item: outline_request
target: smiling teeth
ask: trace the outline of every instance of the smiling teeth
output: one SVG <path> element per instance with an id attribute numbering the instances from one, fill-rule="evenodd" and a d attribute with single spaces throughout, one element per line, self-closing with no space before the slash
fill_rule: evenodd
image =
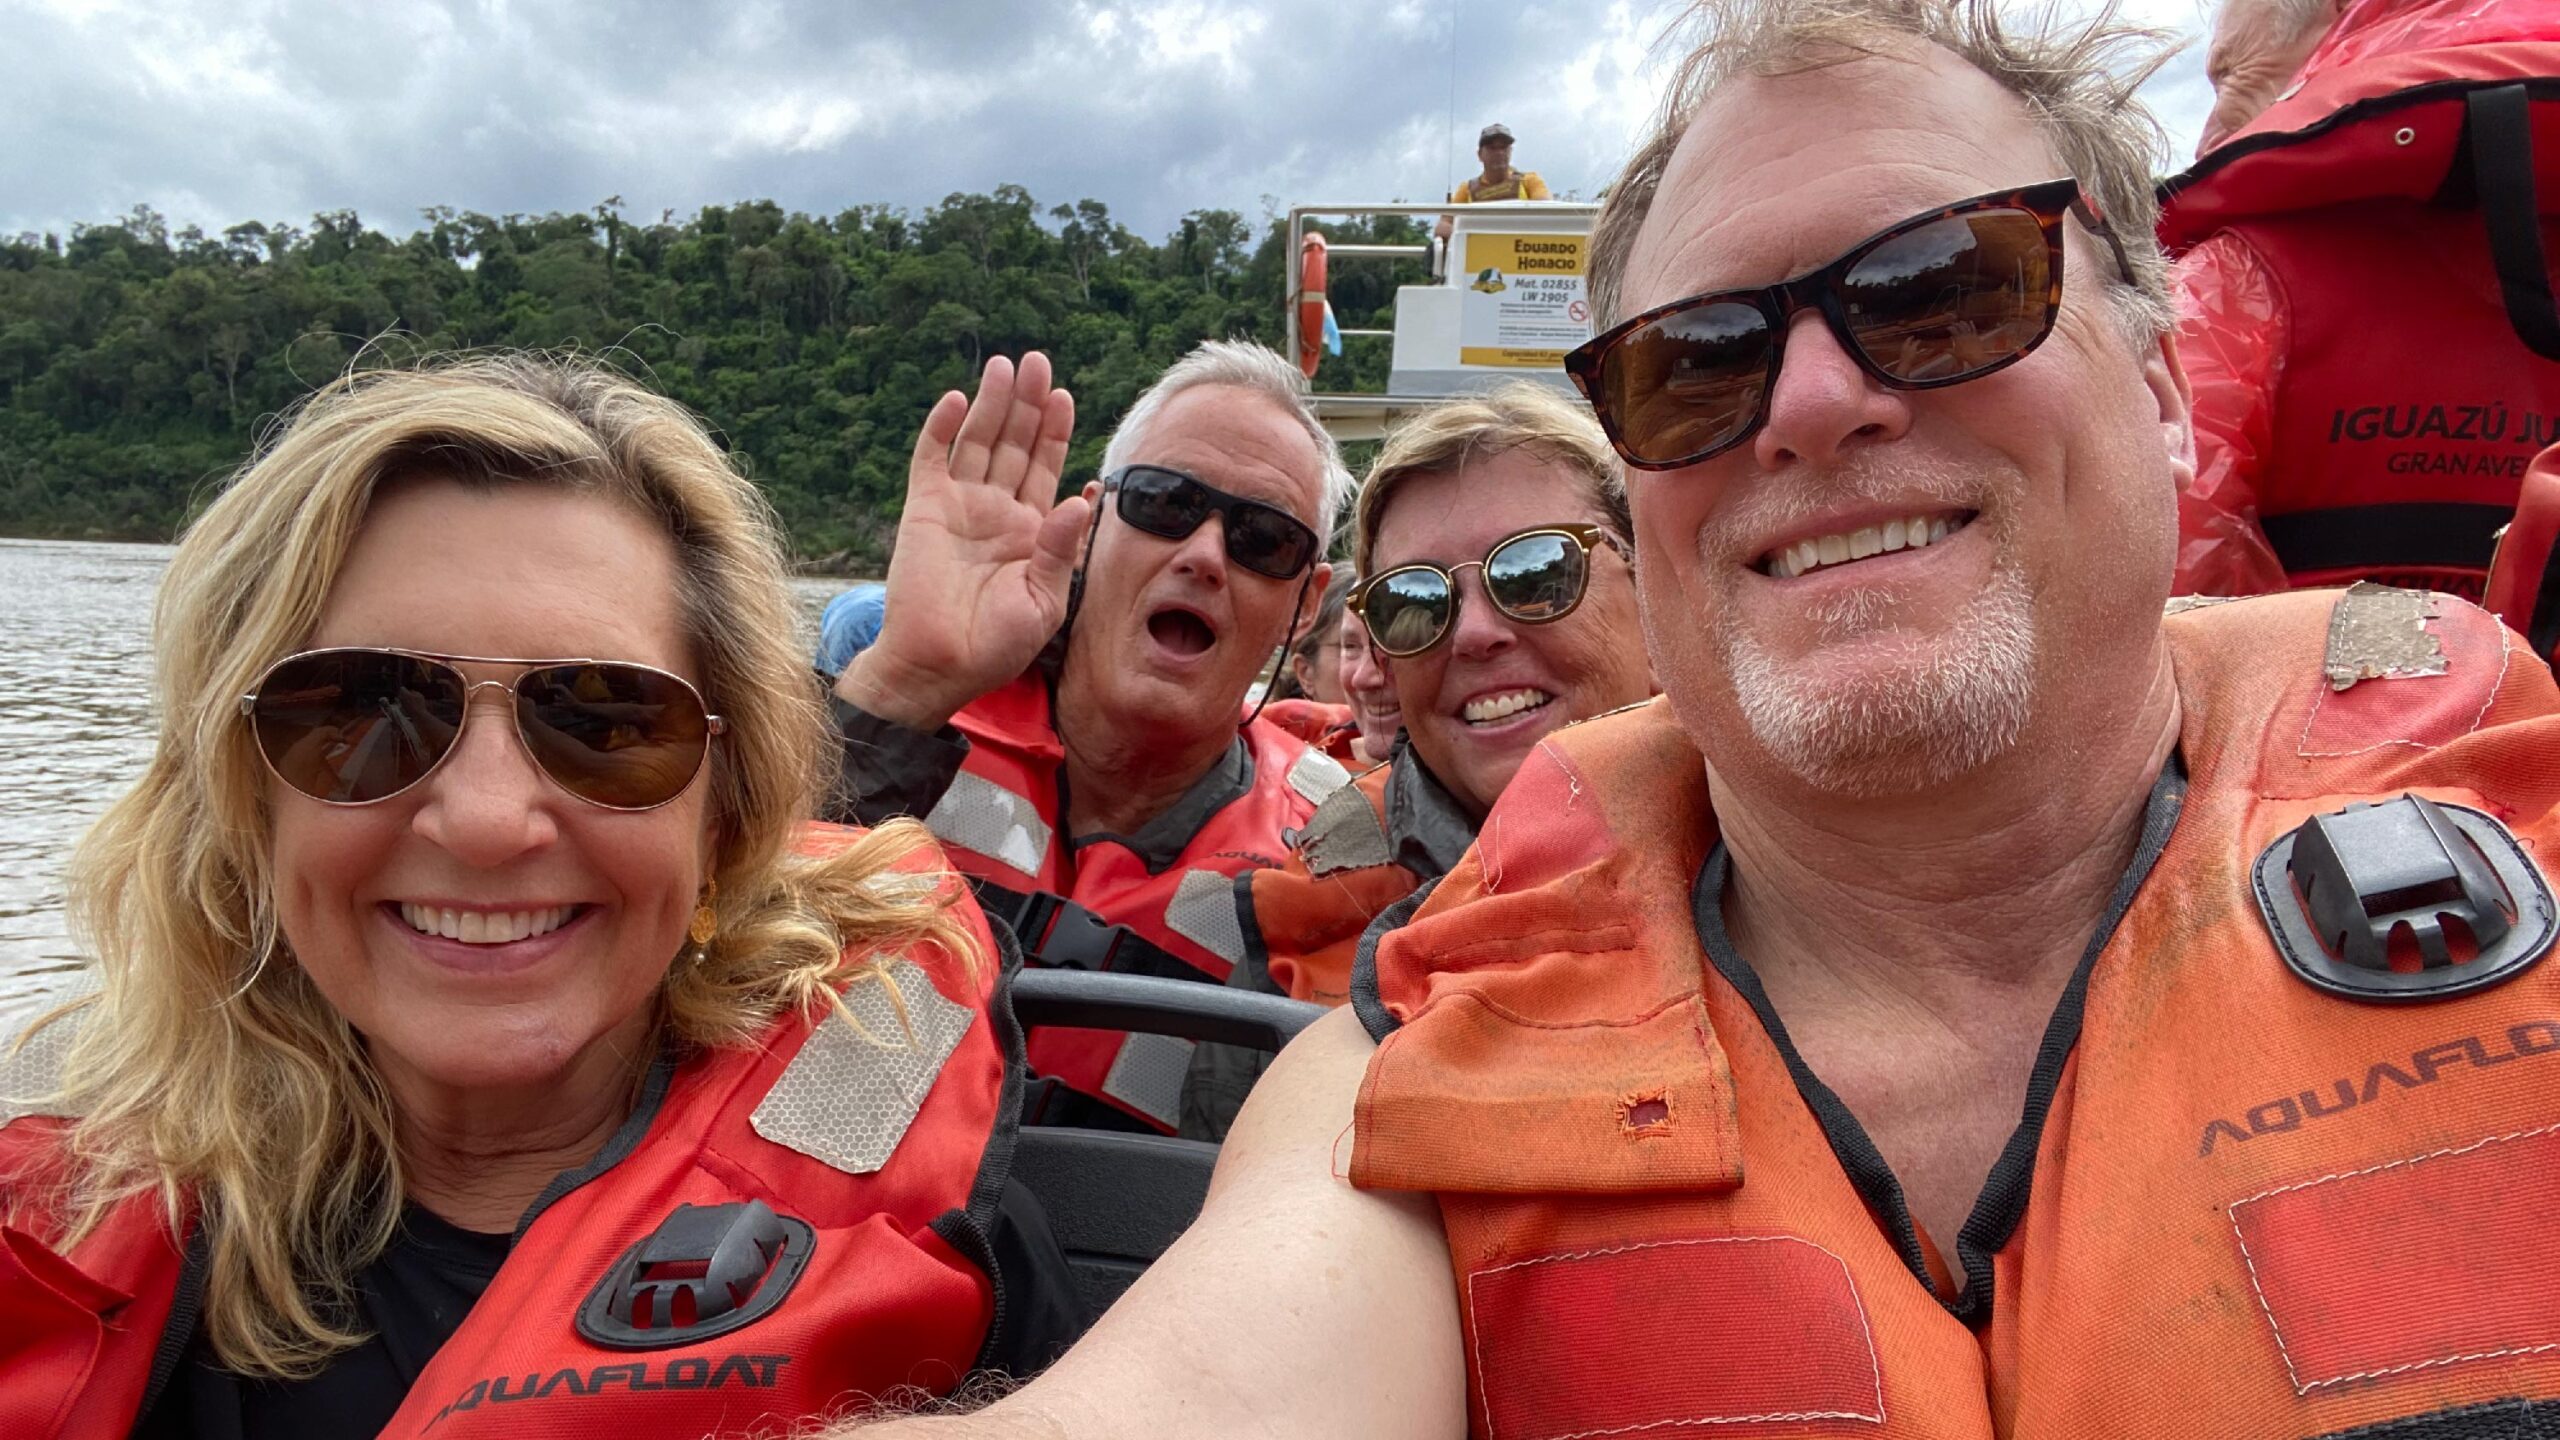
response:
<path id="1" fill-rule="evenodd" d="M 1504 693 L 1468 701 L 1460 711 L 1461 719 L 1471 724 L 1485 724 L 1505 719 L 1522 711 L 1545 705 L 1554 698 L 1546 692 L 1533 688 Z"/>
<path id="2" fill-rule="evenodd" d="M 1782 548 L 1767 558 L 1761 570 L 1776 578 L 1792 578 L 1818 569 L 1908 548 L 1920 548 L 1933 544 L 1964 528 L 1966 519 L 1951 523 L 1942 517 L 1917 516 L 1801 541 Z"/>
<path id="3" fill-rule="evenodd" d="M 433 907 L 404 902 L 398 908 L 404 922 L 421 934 L 439 936 L 469 944 L 503 945 L 549 933 L 563 925 L 576 908 L 568 905 L 532 911 L 492 913 Z"/>

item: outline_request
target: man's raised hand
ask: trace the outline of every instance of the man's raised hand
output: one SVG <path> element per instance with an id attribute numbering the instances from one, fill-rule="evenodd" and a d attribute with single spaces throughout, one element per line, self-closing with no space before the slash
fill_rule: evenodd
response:
<path id="1" fill-rule="evenodd" d="M 973 700 L 1020 675 L 1064 620 L 1070 583 L 1090 507 L 1082 495 L 1056 500 L 1075 420 L 1072 396 L 1053 385 L 1047 357 L 1033 351 L 1018 365 L 1000 356 L 988 360 L 974 401 L 955 391 L 942 395 L 922 426 L 911 462 L 907 497 L 886 582 L 886 615 L 879 641 L 849 664 L 836 686 L 838 695 L 885 719 L 920 730 L 933 731 Z"/>

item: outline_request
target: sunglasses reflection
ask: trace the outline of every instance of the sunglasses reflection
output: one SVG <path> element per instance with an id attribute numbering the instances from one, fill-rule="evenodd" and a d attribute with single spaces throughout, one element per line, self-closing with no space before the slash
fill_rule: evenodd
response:
<path id="1" fill-rule="evenodd" d="M 257 740 L 278 775 L 301 792 L 331 803 L 361 804 L 390 797 L 416 784 L 437 767 L 459 740 L 473 688 L 458 671 L 410 657 L 384 657 L 368 665 L 342 659 L 324 676 L 297 683 L 291 668 L 273 677 L 256 702 Z M 637 667 L 588 664 L 532 669 L 515 681 L 509 719 L 529 756 L 561 788 L 596 803 L 625 809 L 653 807 L 683 790 L 702 764 L 712 723 L 690 696 L 662 693 L 677 682 Z"/>
<path id="2" fill-rule="evenodd" d="M 1390 612 L 1383 630 L 1378 634 L 1377 643 L 1392 654 L 1411 653 L 1432 645 L 1448 624 L 1449 596 L 1444 589 L 1437 597 L 1403 596 Z"/>
<path id="3" fill-rule="evenodd" d="M 380 798 L 414 783 L 442 757 L 460 733 L 458 697 L 434 696 L 406 686 L 388 695 L 350 696 L 341 685 L 324 685 L 274 695 L 259 727 L 275 771 L 297 789 L 324 800 L 357 801 Z"/>
<path id="4" fill-rule="evenodd" d="M 1530 531 L 1498 542 L 1484 559 L 1446 567 L 1425 562 L 1388 571 L 1359 597 L 1363 617 L 1379 650 L 1401 658 L 1425 651 L 1445 638 L 1458 608 L 1456 573 L 1472 567 L 1481 572 L 1486 597 L 1497 611 L 1523 624 L 1544 624 L 1560 618 L 1578 605 L 1588 585 L 1590 546 L 1618 544 L 1595 526 Z"/>
<path id="5" fill-rule="evenodd" d="M 1950 213 L 1919 217 L 1863 241 L 1830 264 L 1765 290 L 1710 293 L 1674 304 L 1594 340 L 1567 358 L 1625 459 L 1644 468 L 1667 469 L 1701 461 L 1747 439 L 1767 418 L 1772 370 L 1786 330 L 1807 309 L 1817 309 L 1836 339 L 1876 378 L 1899 389 L 1950 385 L 1996 370 L 2033 350 L 2049 332 L 2059 310 L 2063 216 L 2077 201 L 2076 183 L 2065 180 L 1959 203 Z M 2112 238 L 2086 215 L 2082 216 L 2102 238 Z"/>
<path id="6" fill-rule="evenodd" d="M 626 703 L 594 706 L 586 714 L 556 715 L 546 711 L 542 723 L 521 724 L 519 730 L 536 761 L 565 787 L 576 793 L 612 804 L 637 804 L 647 797 L 668 796 L 682 790 L 702 763 L 702 738 L 664 736 L 659 731 L 669 706 Z"/>

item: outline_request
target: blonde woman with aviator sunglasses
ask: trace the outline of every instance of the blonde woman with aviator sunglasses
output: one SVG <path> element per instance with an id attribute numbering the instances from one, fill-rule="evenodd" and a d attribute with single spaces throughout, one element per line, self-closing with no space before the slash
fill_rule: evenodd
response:
<path id="1" fill-rule="evenodd" d="M 955 1385 L 980 1362 L 1029 1369 L 1073 1327 L 1054 1242 L 1007 1190 L 1014 1034 L 987 926 L 916 826 L 815 832 L 807 825 L 836 756 L 797 645 L 776 535 L 761 501 L 687 413 L 618 376 L 578 362 L 502 357 L 346 379 L 312 398 L 191 527 L 166 575 L 155 620 L 160 733 L 144 775 L 85 840 L 71 870 L 72 915 L 94 953 L 94 986 L 0 1058 L 0 1415 L 61 1417 L 66 1435 L 225 1436 L 566 1433 L 685 1435 Z"/>

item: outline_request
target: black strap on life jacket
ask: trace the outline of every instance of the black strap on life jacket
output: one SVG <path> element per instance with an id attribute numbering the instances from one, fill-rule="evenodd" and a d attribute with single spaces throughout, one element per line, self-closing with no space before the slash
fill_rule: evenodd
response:
<path id="1" fill-rule="evenodd" d="M 2560 361 L 2560 307 L 2555 304 L 2542 237 L 2535 179 L 2530 95 L 2523 82 L 2473 90 L 2467 97 L 2468 126 L 2465 139 L 2471 158 L 2474 182 L 2511 327 L 2527 347 L 2546 360 Z"/>
<path id="2" fill-rule="evenodd" d="M 2285 570 L 2292 574 L 2338 570 L 2381 570 L 2416 568 L 2487 569 L 2495 549 L 2497 530 L 2513 516 L 2513 506 L 2449 502 L 2409 502 L 2377 505 L 2338 507 L 2261 516 L 2261 528 Z"/>
<path id="3" fill-rule="evenodd" d="M 984 912 L 1013 930 L 1029 965 L 1160 977 L 1219 984 L 1218 977 L 1178 957 L 1127 926 L 1111 923 L 1075 901 L 1045 891 L 1019 892 L 980 878 L 971 881 Z"/>

